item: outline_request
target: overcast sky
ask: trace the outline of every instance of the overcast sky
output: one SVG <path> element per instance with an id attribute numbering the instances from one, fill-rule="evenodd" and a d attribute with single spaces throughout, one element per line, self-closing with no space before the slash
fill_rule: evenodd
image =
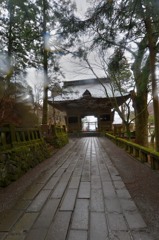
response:
<path id="1" fill-rule="evenodd" d="M 74 59 L 70 56 L 65 56 L 67 57 L 63 57 L 61 63 L 63 70 L 63 71 L 65 75 L 65 81 L 83 79 L 89 78 L 93 77 L 91 72 L 87 71 L 89 70 L 83 70 L 85 69 L 81 68 L 80 64 L 78 64 L 78 61 Z M 75 2 L 77 7 L 77 13 L 79 17 L 84 18 L 85 13 L 88 7 L 89 7 L 89 2 L 88 4 L 87 0 L 72 0 L 72 2 Z"/>
<path id="2" fill-rule="evenodd" d="M 77 80 L 84 79 L 95 78 L 96 76 L 89 70 L 87 65 L 86 63 L 82 63 L 82 65 L 76 58 L 76 60 L 70 56 L 72 55 L 68 55 L 64 57 L 62 57 L 61 65 L 63 69 L 63 71 L 65 75 L 65 79 L 63 79 L 64 81 Z M 101 66 L 99 59 L 99 58 L 96 53 L 90 53 L 89 56 L 89 60 L 92 67 L 93 65 L 93 69 L 98 77 L 105 77 L 105 73 Z M 75 2 L 77 7 L 77 15 L 82 18 L 84 19 L 85 14 L 89 6 L 90 7 L 91 6 L 90 3 L 89 4 L 87 0 L 72 0 L 72 2 Z M 107 55 L 108 57 L 110 53 L 112 54 L 111 50 L 110 49 L 108 53 L 107 51 Z M 85 38 L 86 42 L 87 41 L 91 39 Z M 95 65 L 98 65 L 98 67 L 96 66 L 95 68 Z"/>
<path id="3" fill-rule="evenodd" d="M 89 6 L 89 3 L 85 0 L 75 0 L 75 2 L 77 6 L 78 13 L 82 16 L 83 16 Z"/>

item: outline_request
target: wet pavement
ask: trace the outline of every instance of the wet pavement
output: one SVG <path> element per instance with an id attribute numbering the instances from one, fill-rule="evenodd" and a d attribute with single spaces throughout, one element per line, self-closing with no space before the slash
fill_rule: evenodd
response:
<path id="1" fill-rule="evenodd" d="M 16 204 L 11 209 L 4 212 L 0 215 L 0 239 L 5 240 L 31 240 L 35 239 L 40 240 L 149 240 L 153 239 L 149 234 L 147 226 L 129 193 L 117 170 L 114 166 L 111 160 L 110 151 L 105 150 L 103 142 L 110 141 L 106 138 L 88 137 L 83 138 L 74 139 L 62 149 L 52 156 L 52 163 L 33 183 L 18 200 Z M 115 150 L 115 144 L 111 151 Z"/>

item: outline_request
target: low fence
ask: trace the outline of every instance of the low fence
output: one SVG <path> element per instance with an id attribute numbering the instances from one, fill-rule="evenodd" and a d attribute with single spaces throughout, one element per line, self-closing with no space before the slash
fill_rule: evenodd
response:
<path id="1" fill-rule="evenodd" d="M 36 141 L 42 141 L 43 138 L 42 137 L 40 130 L 37 128 L 16 128 L 15 126 L 11 125 L 7 125 L 3 127 L 0 127 L 0 152 L 3 151 L 16 147 L 26 145 L 29 143 Z"/>
<path id="2" fill-rule="evenodd" d="M 7 125 L 0 128 L 0 187 L 4 187 L 10 184 L 11 182 L 16 180 L 31 168 L 32 168 L 50 156 L 50 153 L 48 148 L 48 144 L 54 147 L 61 147 L 65 145 L 68 141 L 68 136 L 65 128 L 63 128 L 56 126 L 51 126 L 45 125 L 40 128 L 17 128 L 12 125 Z"/>
<path id="3" fill-rule="evenodd" d="M 36 128 L 17 128 L 12 125 L 7 125 L 3 127 L 0 127 L 0 187 L 4 187 L 8 185 L 12 182 L 16 180 L 29 170 L 50 156 L 48 150 L 47 146 L 41 134 L 40 129 Z"/>
<path id="4" fill-rule="evenodd" d="M 106 133 L 106 137 L 107 137 L 112 140 L 113 140 L 114 143 L 119 146 L 126 150 L 127 152 L 137 159 L 143 163 L 145 163 L 149 164 L 151 168 L 155 170 L 159 170 L 159 152 L 156 152 L 148 148 L 144 147 L 141 146 L 135 143 L 128 141 L 125 139 L 119 138 L 110 134 Z"/>

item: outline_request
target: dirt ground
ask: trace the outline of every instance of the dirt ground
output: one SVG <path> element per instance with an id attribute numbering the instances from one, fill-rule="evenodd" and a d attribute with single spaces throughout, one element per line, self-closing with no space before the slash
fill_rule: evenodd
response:
<path id="1" fill-rule="evenodd" d="M 155 171 L 150 169 L 150 167 L 142 163 L 130 156 L 122 149 L 117 147 L 109 140 L 105 138 L 101 138 L 102 143 L 107 152 L 111 158 L 114 164 L 118 170 L 133 199 L 138 207 L 144 219 L 148 226 L 149 230 L 153 235 L 155 240 L 159 240 L 159 171 Z M 6 188 L 0 188 L 0 213 L 10 208 L 17 200 L 20 196 L 31 183 L 51 165 L 54 164 L 50 158 L 46 160 L 31 170 L 18 180 Z M 71 144 L 70 142 L 66 148 Z M 58 154 L 57 152 L 53 154 Z"/>

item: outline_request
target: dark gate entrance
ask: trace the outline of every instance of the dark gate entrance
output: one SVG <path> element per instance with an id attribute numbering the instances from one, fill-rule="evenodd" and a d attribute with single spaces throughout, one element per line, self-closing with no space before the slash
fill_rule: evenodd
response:
<path id="1" fill-rule="evenodd" d="M 98 130 L 98 118 L 94 116 L 85 116 L 85 117 L 81 119 L 82 123 L 82 132 L 97 132 Z"/>

